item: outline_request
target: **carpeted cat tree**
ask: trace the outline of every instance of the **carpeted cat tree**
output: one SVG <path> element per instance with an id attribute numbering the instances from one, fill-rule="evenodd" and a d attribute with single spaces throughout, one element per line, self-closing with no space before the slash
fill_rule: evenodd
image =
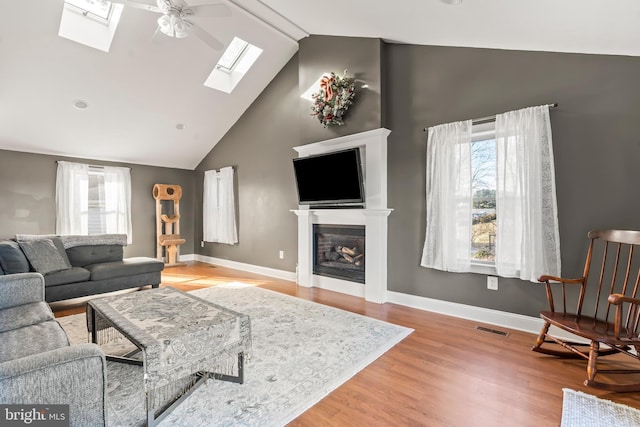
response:
<path id="1" fill-rule="evenodd" d="M 179 202 L 182 196 L 182 190 L 180 185 L 155 184 L 153 188 L 153 196 L 156 201 L 156 219 L 157 241 L 157 259 L 164 259 L 166 267 L 176 266 L 185 264 L 179 262 L 179 246 L 187 241 L 180 236 L 180 219 Z M 163 213 L 163 208 L 167 209 L 168 213 Z M 163 255 L 163 247 L 164 249 L 164 258 Z M 168 202 L 163 204 L 163 201 Z"/>

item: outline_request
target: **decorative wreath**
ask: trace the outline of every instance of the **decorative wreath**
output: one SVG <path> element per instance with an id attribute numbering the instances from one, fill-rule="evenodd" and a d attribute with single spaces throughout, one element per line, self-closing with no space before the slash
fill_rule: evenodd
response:
<path id="1" fill-rule="evenodd" d="M 324 127 L 331 125 L 336 125 L 340 126 L 344 124 L 343 117 L 344 114 L 352 104 L 355 93 L 355 84 L 354 79 L 346 76 L 346 69 L 342 77 L 341 77 L 332 72 L 321 79 L 320 90 L 312 95 L 313 100 L 312 111 L 311 115 L 316 117 Z"/>

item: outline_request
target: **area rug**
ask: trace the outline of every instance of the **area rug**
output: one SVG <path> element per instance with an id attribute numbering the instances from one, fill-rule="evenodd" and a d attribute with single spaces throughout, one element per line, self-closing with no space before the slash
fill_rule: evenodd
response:
<path id="1" fill-rule="evenodd" d="M 411 329 L 271 291 L 238 283 L 193 291 L 194 295 L 250 316 L 252 332 L 252 349 L 245 365 L 245 381 L 242 385 L 222 381 L 208 380 L 205 386 L 199 388 L 162 422 L 160 426 L 284 426 L 383 354 L 411 333 Z M 142 372 L 139 366 L 108 362 L 108 413 L 110 426 L 139 426 L 145 423 L 144 398 L 142 387 Z M 59 319 L 73 343 L 86 342 L 87 338 L 84 313 Z M 124 339 L 105 349 L 110 353 L 123 353 L 128 345 Z"/>
<path id="2" fill-rule="evenodd" d="M 640 426 L 640 411 L 625 405 L 602 399 L 592 395 L 566 388 L 563 388 L 563 403 L 561 427 L 636 427 Z"/>

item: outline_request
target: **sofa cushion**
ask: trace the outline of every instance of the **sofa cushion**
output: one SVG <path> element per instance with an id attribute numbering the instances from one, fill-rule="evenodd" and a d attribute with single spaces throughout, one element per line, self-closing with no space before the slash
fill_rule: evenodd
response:
<path id="1" fill-rule="evenodd" d="M 29 271 L 29 264 L 27 259 L 17 242 L 9 240 L 0 241 L 0 264 L 5 274 L 25 273 Z"/>
<path id="2" fill-rule="evenodd" d="M 83 267 L 93 264 L 104 263 L 119 261 L 123 260 L 123 247 L 120 245 L 89 245 L 85 246 L 79 246 L 68 248 L 67 253 L 72 266 Z"/>
<path id="3" fill-rule="evenodd" d="M 0 275 L 5 275 L 4 270 L 3 271 L 2 267 L 0 263 Z"/>
<path id="4" fill-rule="evenodd" d="M 91 280 L 104 280 L 141 274 L 158 272 L 163 270 L 164 266 L 163 262 L 157 260 L 152 258 L 144 257 L 134 257 L 125 259 L 120 261 L 90 265 L 85 267 L 91 274 Z"/>
<path id="5" fill-rule="evenodd" d="M 40 239 L 42 240 L 24 241 L 19 242 L 20 247 L 23 251 L 32 267 L 38 272 L 44 275 L 50 272 L 67 269 L 69 267 L 51 239 Z"/>
<path id="6" fill-rule="evenodd" d="M 43 322 L 3 332 L 0 332 L 0 363 L 52 350 L 58 348 L 65 347 L 69 345 L 68 339 L 64 331 L 58 322 L 54 320 Z"/>
<path id="7" fill-rule="evenodd" d="M 48 304 L 44 302 L 34 302 L 0 310 L 0 332 L 16 329 L 35 324 L 51 320 L 54 320 L 54 316 Z"/>
<path id="8" fill-rule="evenodd" d="M 65 247 L 62 240 L 60 236 L 54 235 L 36 235 L 20 234 L 16 234 L 15 240 L 20 243 L 21 242 L 32 241 L 37 240 L 50 239 L 56 247 L 66 264 L 68 269 L 71 265 L 65 250 Z"/>
<path id="9" fill-rule="evenodd" d="M 56 271 L 49 273 L 44 276 L 45 282 L 45 287 L 54 286 L 73 283 L 89 281 L 91 273 L 84 268 L 78 267 L 73 267 L 65 270 Z"/>

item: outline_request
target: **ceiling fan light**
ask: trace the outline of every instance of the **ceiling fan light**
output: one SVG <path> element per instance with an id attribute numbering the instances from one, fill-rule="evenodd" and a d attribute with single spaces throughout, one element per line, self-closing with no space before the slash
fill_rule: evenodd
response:
<path id="1" fill-rule="evenodd" d="M 168 15 L 162 15 L 162 16 L 158 18 L 157 22 L 160 30 L 163 33 L 171 37 L 173 37 L 173 26 L 170 19 Z"/>
<path id="2" fill-rule="evenodd" d="M 173 21 L 173 25 L 174 35 L 177 38 L 184 38 L 188 36 L 188 24 L 180 18 L 179 17 L 175 17 Z"/>

